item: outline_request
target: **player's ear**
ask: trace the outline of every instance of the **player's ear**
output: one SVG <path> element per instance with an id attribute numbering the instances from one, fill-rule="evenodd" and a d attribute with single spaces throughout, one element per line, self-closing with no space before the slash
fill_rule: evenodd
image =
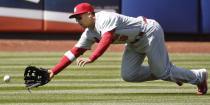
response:
<path id="1" fill-rule="evenodd" d="M 93 12 L 88 12 L 88 17 L 91 18 L 95 16 L 91 13 Z"/>

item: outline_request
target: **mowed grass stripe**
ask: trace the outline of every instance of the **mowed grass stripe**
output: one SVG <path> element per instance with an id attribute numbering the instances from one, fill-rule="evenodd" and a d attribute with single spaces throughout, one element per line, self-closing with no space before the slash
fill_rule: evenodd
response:
<path id="1" fill-rule="evenodd" d="M 121 85 L 123 86 L 119 85 L 117 86 L 111 85 L 101 86 L 101 84 L 97 84 L 93 85 L 90 84 L 86 85 L 79 85 L 75 86 L 69 85 L 62 86 L 64 85 L 55 86 L 51 86 L 53 85 L 49 86 L 41 87 L 36 89 L 32 89 L 35 91 L 36 90 L 42 90 L 40 91 L 46 90 L 50 91 L 53 90 L 57 90 L 55 91 L 62 90 L 66 90 L 64 89 L 71 90 L 81 90 L 94 89 L 92 90 L 97 89 L 111 89 L 109 90 L 118 89 L 131 89 L 136 90 L 141 89 L 145 90 L 143 89 L 156 89 L 154 90 L 160 89 L 164 89 L 168 91 L 166 92 L 171 92 L 171 89 L 173 92 L 173 89 L 180 89 L 179 87 L 175 86 L 160 86 L 162 85 L 157 86 L 153 85 L 155 86 L 127 86 Z M 18 91 L 19 90 L 23 90 L 27 91 L 27 90 L 24 86 L 20 87 L 15 86 L 12 86 L 8 87 L 1 87 L 0 89 L 1 89 L 0 93 L 2 91 L 9 91 L 14 90 Z M 195 94 L 196 89 L 193 85 L 193 87 L 182 87 L 182 89 L 189 89 L 191 91 L 195 90 L 194 91 Z"/>
<path id="2" fill-rule="evenodd" d="M 75 103 L 69 103 L 71 102 L 67 103 L 68 102 L 64 103 L 56 103 L 56 105 L 131 105 L 131 104 L 132 103 L 132 105 L 139 105 L 139 104 L 144 105 L 203 105 L 202 103 L 198 103 L 190 104 L 185 102 L 183 103 L 180 102 L 176 103 L 166 103 L 168 104 L 164 103 L 145 103 L 133 102 L 117 102 L 119 103 L 113 102 L 99 102 L 101 103 L 97 102 L 93 102 L 79 103 L 73 102 Z M 13 103 L 9 104 L 3 104 L 6 105 L 55 105 L 52 103 L 20 103 L 22 104 L 16 103 Z M 205 104 L 208 105 L 210 104 Z"/>
<path id="3" fill-rule="evenodd" d="M 92 81 L 85 81 L 85 79 L 82 80 L 84 81 L 78 81 L 74 79 L 71 81 L 65 81 L 65 79 L 62 79 L 62 81 L 50 81 L 52 82 L 47 85 L 43 87 L 45 88 L 49 88 L 54 87 L 52 88 L 59 87 L 90 87 L 107 87 L 105 88 L 111 87 L 109 88 L 118 87 L 126 88 L 131 87 L 143 88 L 145 87 L 154 88 L 158 87 L 162 88 L 167 87 L 176 88 L 180 88 L 179 86 L 174 83 L 170 82 L 162 82 L 164 81 L 159 82 L 155 81 L 150 83 L 150 84 L 145 82 L 143 83 L 135 83 L 135 84 L 127 82 L 121 81 L 123 80 L 117 81 L 105 81 L 98 79 L 92 79 Z M 0 91 L 4 90 L 8 88 L 15 87 L 25 87 L 25 85 L 23 84 L 16 83 L 13 83 L 9 84 L 0 84 Z M 186 88 L 192 87 L 192 85 L 186 84 L 181 88 Z M 161 85 L 159 84 L 162 83 Z M 103 81 L 103 85 L 102 83 Z M 73 81 L 74 80 L 76 81 Z M 97 80 L 99 81 L 96 81 Z"/>
<path id="4" fill-rule="evenodd" d="M 165 93 L 165 95 L 174 94 L 178 94 L 185 96 L 183 95 L 189 94 L 193 96 L 195 96 L 197 95 L 193 93 L 192 89 L 181 89 L 183 90 L 177 89 L 130 89 L 124 88 L 122 89 L 83 89 L 79 90 L 79 89 L 57 90 L 34 90 L 36 89 L 31 90 L 31 94 L 30 92 L 26 90 L 22 90 L 16 91 L 12 90 L 8 92 L 2 92 L 0 93 L 1 95 L 5 95 L 7 96 L 2 96 L 2 98 L 6 97 L 10 97 L 11 95 L 15 95 L 14 96 L 19 94 L 22 95 L 32 95 L 30 96 L 39 95 L 50 95 L 55 94 L 60 95 L 71 94 L 75 95 L 79 94 L 83 95 L 90 94 L 108 94 L 112 95 L 117 94 L 115 95 L 120 94 L 120 95 L 122 94 L 129 95 L 133 94 L 133 95 L 137 94 L 141 95 L 142 94 L 153 94 L 160 95 Z M 204 98 L 208 97 L 206 96 L 202 97 Z M 184 94 L 179 94 L 181 93 L 183 93 Z"/>
<path id="5" fill-rule="evenodd" d="M 7 95 L 1 99 L 2 104 L 3 103 L 17 102 L 24 103 L 38 103 L 36 102 L 43 103 L 50 103 L 54 104 L 62 102 L 64 103 L 66 102 L 87 103 L 92 102 L 107 103 L 112 102 L 119 103 L 123 104 L 123 102 L 130 103 L 137 103 L 135 102 L 142 103 L 162 103 L 164 102 L 165 104 L 170 103 L 177 103 L 177 101 L 180 103 L 189 103 L 193 102 L 193 104 L 197 103 L 200 103 L 200 101 L 203 101 L 203 103 L 207 103 L 208 97 L 206 96 L 201 97 L 191 93 L 191 91 L 186 90 L 188 91 L 183 92 L 178 90 L 177 91 L 172 89 L 170 90 L 157 89 L 153 90 L 149 89 L 145 89 L 144 91 L 139 91 L 127 90 L 114 90 L 110 91 L 105 89 L 102 90 L 94 89 L 92 90 L 87 93 L 83 91 L 71 91 L 67 90 L 62 92 L 60 91 L 57 93 L 53 91 L 32 91 L 35 93 L 30 94 L 28 93 L 20 95 L 22 96 L 18 96 L 16 95 L 20 93 L 14 94 L 8 94 L 10 95 L 2 94 L 3 95 Z M 50 97 L 51 94 L 54 93 L 54 95 Z M 9 100 L 9 98 L 15 99 L 13 100 Z M 166 92 L 168 91 L 174 91 L 172 92 Z M 188 98 L 183 98 L 183 97 L 187 97 Z M 125 91 L 127 92 L 129 93 L 125 93 Z M 197 98 L 199 98 L 199 102 Z M 30 99 L 27 98 L 30 97 Z M 156 92 L 159 91 L 158 93 Z"/>
<path id="6" fill-rule="evenodd" d="M 10 104 L 25 105 L 23 104 L 32 105 L 50 105 L 48 104 L 54 105 L 58 104 L 67 105 L 78 105 L 82 104 L 89 105 L 101 105 L 105 104 L 116 105 L 130 104 L 135 105 L 179 105 L 208 105 L 210 102 L 209 98 L 209 94 L 201 96 L 196 94 L 197 87 L 189 84 L 185 84 L 181 88 L 174 83 L 170 82 L 159 81 L 155 81 L 139 83 L 129 83 L 122 80 L 120 76 L 121 61 L 122 53 L 106 53 L 99 59 L 95 63 L 90 64 L 83 68 L 78 68 L 75 62 L 73 63 L 58 75 L 48 84 L 42 87 L 33 89 L 31 94 L 27 91 L 24 85 L 23 76 L 24 69 L 28 64 L 32 64 L 41 67 L 50 68 L 54 66 L 60 59 L 63 55 L 63 53 L 34 52 L 35 53 L 20 53 L 0 52 L 0 58 L 2 58 L 0 62 L 0 77 L 3 77 L 4 74 L 8 74 L 12 76 L 11 82 L 6 84 L 2 81 L 0 84 L 0 104 L 5 104 L 12 105 Z M 194 69 L 205 68 L 210 69 L 210 54 L 170 54 L 173 64 L 179 67 L 190 69 Z M 91 54 L 89 53 L 83 55 L 83 57 L 87 57 Z M 147 57 L 143 64 L 147 66 Z M 209 79 L 207 83 L 210 83 Z"/>

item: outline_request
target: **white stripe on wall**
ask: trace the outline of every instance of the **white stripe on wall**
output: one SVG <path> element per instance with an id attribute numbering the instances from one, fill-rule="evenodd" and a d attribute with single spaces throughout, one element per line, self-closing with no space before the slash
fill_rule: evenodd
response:
<path id="1" fill-rule="evenodd" d="M 75 19 L 70 19 L 68 18 L 70 14 L 70 13 L 61 12 L 49 11 L 36 10 L 32 9 L 28 9 L 12 8 L 4 7 L 0 7 L 0 16 L 14 17 L 21 18 L 34 19 L 38 19 L 42 20 L 43 19 L 48 21 L 52 21 L 65 22 L 76 23 Z"/>
<path id="2" fill-rule="evenodd" d="M 43 17 L 43 12 L 40 10 L 26 9 L 14 8 L 0 7 L 0 16 L 16 17 L 21 18 L 37 19 L 42 19 Z"/>
<path id="3" fill-rule="evenodd" d="M 51 11 L 44 11 L 44 20 L 58 21 L 63 22 L 67 22 L 76 23 L 75 19 L 69 19 L 70 13 L 61 12 Z"/>
<path id="4" fill-rule="evenodd" d="M 37 4 L 41 1 L 39 0 L 24 0 L 26 1 Z"/>

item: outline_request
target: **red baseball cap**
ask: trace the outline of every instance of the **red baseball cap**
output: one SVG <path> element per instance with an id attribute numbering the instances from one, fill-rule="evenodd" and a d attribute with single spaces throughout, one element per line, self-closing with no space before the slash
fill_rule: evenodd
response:
<path id="1" fill-rule="evenodd" d="M 76 15 L 89 12 L 94 12 L 94 8 L 88 3 L 81 3 L 77 5 L 76 5 L 74 9 L 74 13 L 73 14 L 68 17 L 70 18 L 75 18 L 75 14 Z"/>

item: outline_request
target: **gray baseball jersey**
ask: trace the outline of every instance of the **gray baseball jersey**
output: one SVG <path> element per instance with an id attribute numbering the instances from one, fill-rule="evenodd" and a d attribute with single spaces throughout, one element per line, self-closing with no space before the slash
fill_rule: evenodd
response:
<path id="1" fill-rule="evenodd" d="M 95 24 L 95 28 L 94 30 L 90 30 L 87 28 L 83 33 L 80 39 L 76 45 L 76 47 L 88 49 L 90 49 L 91 45 L 95 42 L 97 42 L 97 38 L 99 41 L 104 33 L 112 30 L 115 29 L 114 37 L 117 38 L 113 43 L 116 44 L 129 43 L 133 42 L 138 38 L 141 36 L 138 36 L 140 32 L 142 32 L 146 33 L 150 31 L 152 27 L 152 25 L 146 23 L 143 17 L 140 16 L 140 17 L 135 18 L 122 15 L 115 13 L 102 11 L 95 14 L 96 18 Z M 147 20 L 149 20 L 148 18 Z"/>
<path id="2" fill-rule="evenodd" d="M 115 39 L 113 43 L 117 44 L 118 43 L 123 44 L 121 43 L 126 43 L 126 47 L 124 53 L 122 61 L 121 73 L 122 77 L 125 81 L 135 82 L 139 82 L 153 80 L 162 79 L 167 81 L 182 82 L 187 82 L 193 84 L 197 84 L 201 81 L 201 77 L 198 75 L 202 73 L 198 71 L 186 70 L 182 69 L 174 66 L 169 59 L 168 53 L 165 44 L 164 37 L 164 33 L 160 25 L 155 21 L 151 19 L 147 19 L 140 17 L 135 18 L 126 16 L 111 12 L 106 12 L 102 11 L 95 14 L 96 18 L 95 23 L 95 29 L 93 30 L 86 29 L 83 33 L 79 41 L 75 46 L 79 48 L 90 49 L 92 44 L 100 40 L 103 34 L 114 29 L 115 29 L 114 37 Z M 142 66 L 141 64 L 147 55 L 149 66 Z M 139 34 L 143 33 L 143 35 Z"/>

